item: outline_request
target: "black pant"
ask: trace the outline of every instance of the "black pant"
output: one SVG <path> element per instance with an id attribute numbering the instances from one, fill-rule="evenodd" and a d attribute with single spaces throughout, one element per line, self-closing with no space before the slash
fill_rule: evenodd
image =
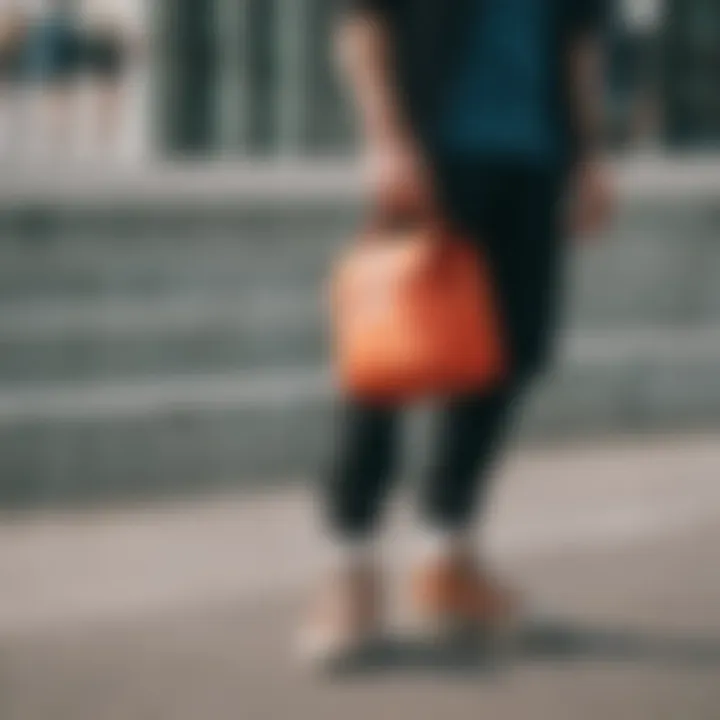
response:
<path id="1" fill-rule="evenodd" d="M 478 393 L 446 400 L 439 417 L 438 443 L 423 494 L 423 511 L 431 524 L 440 529 L 462 529 L 471 522 L 485 493 L 491 463 L 502 440 L 513 402 L 545 363 L 551 343 L 562 237 L 559 207 L 563 186 L 558 173 L 506 163 L 462 163 L 448 164 L 438 170 L 439 189 L 447 215 L 484 251 L 493 271 L 511 354 L 511 373 L 504 386 L 491 393 Z M 399 410 L 346 399 L 338 417 L 334 460 L 326 493 L 327 509 L 332 530 L 340 536 L 358 537 L 374 529 L 390 487 L 398 448 Z"/>

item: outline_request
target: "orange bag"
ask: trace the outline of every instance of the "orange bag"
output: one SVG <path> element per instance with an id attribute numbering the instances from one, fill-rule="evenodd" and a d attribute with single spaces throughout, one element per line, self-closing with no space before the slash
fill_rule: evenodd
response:
<path id="1" fill-rule="evenodd" d="M 427 223 L 420 227 L 369 231 L 339 262 L 333 278 L 333 311 L 336 370 L 341 387 L 350 395 L 368 400 L 401 402 L 492 387 L 502 380 L 506 364 L 499 317 L 488 267 L 474 247 L 451 233 L 439 223 Z"/>

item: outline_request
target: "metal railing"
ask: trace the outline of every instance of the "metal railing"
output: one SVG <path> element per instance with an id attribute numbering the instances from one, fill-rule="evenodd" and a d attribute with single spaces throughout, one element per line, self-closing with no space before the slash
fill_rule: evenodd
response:
<path id="1" fill-rule="evenodd" d="M 156 78 L 161 96 L 159 142 L 172 152 L 228 157 L 257 157 L 291 159 L 328 154 L 346 154 L 352 143 L 349 119 L 329 57 L 332 22 L 338 6 L 334 0 L 209 0 L 205 3 L 192 5 L 188 0 L 180 0 L 160 6 L 156 24 L 159 66 Z"/>

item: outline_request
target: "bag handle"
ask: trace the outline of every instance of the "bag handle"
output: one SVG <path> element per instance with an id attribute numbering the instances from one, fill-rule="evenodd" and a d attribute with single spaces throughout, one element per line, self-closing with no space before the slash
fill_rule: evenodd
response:
<path id="1" fill-rule="evenodd" d="M 419 229 L 427 240 L 429 251 L 426 256 L 427 260 L 423 274 L 442 277 L 451 265 L 455 257 L 453 240 L 459 236 L 458 232 L 449 221 L 436 212 L 416 210 L 403 210 L 396 208 L 377 208 L 370 216 L 366 233 L 362 236 L 371 242 L 375 239 L 382 244 L 381 238 L 386 237 L 388 232 L 397 232 L 402 235 Z"/>
<path id="2" fill-rule="evenodd" d="M 404 207 L 397 205 L 388 205 L 384 206 L 376 203 L 374 209 L 371 211 L 367 229 L 370 236 L 383 231 L 396 231 L 400 232 L 423 228 L 428 231 L 428 235 L 440 241 L 457 235 L 450 222 L 435 208 Z"/>

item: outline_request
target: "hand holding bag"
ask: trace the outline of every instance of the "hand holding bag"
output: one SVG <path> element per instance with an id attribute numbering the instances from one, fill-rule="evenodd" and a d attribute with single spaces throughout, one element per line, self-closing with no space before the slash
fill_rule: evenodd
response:
<path id="1" fill-rule="evenodd" d="M 336 266 L 332 284 L 333 320 L 336 374 L 342 390 L 350 396 L 373 401 L 408 402 L 434 396 L 446 396 L 493 387 L 501 382 L 506 368 L 506 359 L 500 319 L 489 268 L 479 249 L 436 220 L 400 225 L 377 223 L 354 244 Z"/>

